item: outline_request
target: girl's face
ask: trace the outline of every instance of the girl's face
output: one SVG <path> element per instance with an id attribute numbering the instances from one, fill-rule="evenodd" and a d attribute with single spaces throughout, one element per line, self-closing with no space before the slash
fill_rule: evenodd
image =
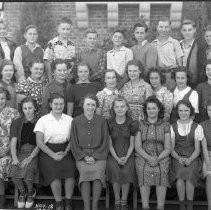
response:
<path id="1" fill-rule="evenodd" d="M 207 113 L 210 119 L 211 119 L 211 105 L 207 106 Z"/>
<path id="2" fill-rule="evenodd" d="M 54 99 L 53 100 L 51 104 L 50 102 L 50 106 L 51 108 L 53 113 L 58 114 L 62 114 L 62 113 L 64 109 L 64 99 L 62 98 L 56 98 Z"/>
<path id="3" fill-rule="evenodd" d="M 58 29 L 58 33 L 61 38 L 65 38 L 65 39 L 69 38 L 69 37 L 71 33 L 71 24 L 65 23 L 61 23 L 60 25 L 59 23 Z"/>
<path id="4" fill-rule="evenodd" d="M 30 30 L 29 28 L 25 34 L 24 33 L 24 38 L 25 38 L 27 42 L 33 44 L 37 42 L 38 36 L 37 30 L 34 28 L 30 28 Z"/>
<path id="5" fill-rule="evenodd" d="M 67 78 L 68 68 L 67 70 L 67 65 L 65 64 L 57 64 L 56 67 L 55 72 L 54 70 L 55 78 L 58 80 L 65 80 Z"/>
<path id="6" fill-rule="evenodd" d="M 158 118 L 159 109 L 157 105 L 157 104 L 151 102 L 147 104 L 146 110 L 148 118 L 153 119 Z"/>
<path id="7" fill-rule="evenodd" d="M 184 38 L 185 39 L 189 40 L 194 38 L 194 34 L 196 33 L 196 28 L 191 25 L 193 24 L 186 24 L 182 26 L 181 32 Z"/>
<path id="8" fill-rule="evenodd" d="M 87 46 L 90 48 L 94 48 L 96 46 L 97 40 L 97 34 L 95 33 L 88 33 L 86 36 L 86 40 L 85 38 Z"/>
<path id="9" fill-rule="evenodd" d="M 150 73 L 150 78 L 149 76 L 150 82 L 151 84 L 154 89 L 155 89 L 161 86 L 161 79 L 159 73 L 155 72 L 151 72 L 153 73 Z"/>
<path id="10" fill-rule="evenodd" d="M 112 37 L 112 41 L 114 46 L 121 46 L 122 45 L 124 41 L 124 37 L 122 33 L 118 32 L 117 32 L 115 33 L 114 33 Z"/>
<path id="11" fill-rule="evenodd" d="M 23 103 L 22 108 L 22 112 L 23 110 L 24 115 L 26 118 L 30 118 L 34 117 L 35 108 L 32 102 L 25 102 L 27 103 Z"/>
<path id="12" fill-rule="evenodd" d="M 116 86 L 117 81 L 116 80 L 116 76 L 115 72 L 107 72 L 105 76 L 105 81 L 107 89 L 108 88 L 115 88 Z"/>
<path id="13" fill-rule="evenodd" d="M 2 23 L 0 23 L 0 38 L 5 38 L 7 35 L 7 30 L 6 26 Z"/>
<path id="14" fill-rule="evenodd" d="M 92 116 L 94 115 L 96 108 L 96 101 L 92 99 L 88 98 L 87 97 L 84 101 L 83 107 L 84 113 L 85 115 Z"/>
<path id="15" fill-rule="evenodd" d="M 206 67 L 206 74 L 208 79 L 211 80 L 211 64 L 207 64 Z"/>
<path id="16" fill-rule="evenodd" d="M 78 66 L 78 72 L 77 70 L 79 80 L 83 82 L 84 81 L 85 82 L 89 80 L 89 70 L 87 66 Z"/>
<path id="17" fill-rule="evenodd" d="M 185 105 L 184 104 L 180 104 L 178 108 L 178 110 L 179 118 L 184 121 L 187 120 L 191 119 L 190 118 L 190 112 L 191 112 L 190 108 L 189 108 Z"/>
<path id="18" fill-rule="evenodd" d="M 211 31 L 206 31 L 204 37 L 208 45 L 211 46 Z"/>
<path id="19" fill-rule="evenodd" d="M 3 69 L 2 70 L 1 75 L 2 73 L 2 79 L 9 80 L 11 80 L 14 74 L 14 70 L 13 65 L 5 65 Z"/>
<path id="20" fill-rule="evenodd" d="M 0 93 L 0 110 L 4 108 L 6 104 L 6 97 L 5 93 Z"/>
<path id="21" fill-rule="evenodd" d="M 124 116 L 125 116 L 128 109 L 126 102 L 123 100 L 121 101 L 115 101 L 114 107 L 114 111 L 116 115 L 117 116 L 121 116 L 119 117 Z"/>
<path id="22" fill-rule="evenodd" d="M 187 85 L 187 76 L 185 72 L 177 72 L 176 75 L 176 81 L 177 87 L 181 88 L 185 88 Z"/>
<path id="23" fill-rule="evenodd" d="M 134 33 L 135 39 L 140 43 L 144 41 L 146 37 L 146 35 L 145 28 L 143 27 L 136 27 Z"/>
<path id="24" fill-rule="evenodd" d="M 128 75 L 130 79 L 130 80 L 134 80 L 139 79 L 141 72 L 139 71 L 139 67 L 135 65 L 129 65 L 128 68 Z"/>
<path id="25" fill-rule="evenodd" d="M 42 75 L 43 77 L 44 69 L 44 64 L 42 63 L 34 63 L 32 67 L 30 69 L 31 73 L 31 77 L 35 79 L 41 79 Z"/>

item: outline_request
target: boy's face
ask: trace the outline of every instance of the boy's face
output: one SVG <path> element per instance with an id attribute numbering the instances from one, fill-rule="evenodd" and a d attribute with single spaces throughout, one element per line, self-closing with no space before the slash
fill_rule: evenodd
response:
<path id="1" fill-rule="evenodd" d="M 166 37 L 168 37 L 171 29 L 170 26 L 170 25 L 169 21 L 159 21 L 157 27 L 157 29 L 159 36 Z"/>
<path id="2" fill-rule="evenodd" d="M 193 24 L 186 24 L 182 26 L 181 30 L 182 36 L 183 34 L 184 39 L 193 39 L 194 37 L 195 31 L 196 33 L 196 28 L 191 25 Z"/>
<path id="3" fill-rule="evenodd" d="M 67 23 L 63 23 L 59 24 L 58 28 L 58 32 L 59 36 L 66 39 L 69 38 L 71 31 L 71 24 Z"/>
<path id="4" fill-rule="evenodd" d="M 2 23 L 0 23 L 0 37 L 1 37 L 5 38 L 7 34 L 7 30 L 6 26 Z"/>
<path id="5" fill-rule="evenodd" d="M 115 32 L 112 37 L 112 41 L 114 46 L 121 46 L 122 45 L 124 41 L 124 37 L 122 33 L 119 32 Z"/>
<path id="6" fill-rule="evenodd" d="M 206 41 L 209 46 L 211 46 L 211 31 L 206 31 L 205 33 L 205 37 L 204 35 Z"/>
<path id="7" fill-rule="evenodd" d="M 92 48 L 94 48 L 96 46 L 97 40 L 97 34 L 95 33 L 88 33 L 86 36 L 85 40 L 87 45 L 87 47 Z"/>
<path id="8" fill-rule="evenodd" d="M 139 42 L 141 42 L 145 40 L 146 35 L 145 28 L 143 27 L 136 27 L 135 31 L 134 32 L 135 39 Z"/>
<path id="9" fill-rule="evenodd" d="M 32 28 L 28 29 L 28 30 L 24 35 L 24 37 L 28 43 L 36 43 L 38 38 L 38 34 L 36 29 L 35 28 Z"/>

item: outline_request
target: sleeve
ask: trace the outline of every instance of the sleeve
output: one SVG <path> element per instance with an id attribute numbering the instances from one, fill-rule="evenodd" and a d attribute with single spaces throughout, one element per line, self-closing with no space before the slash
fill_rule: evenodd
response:
<path id="1" fill-rule="evenodd" d="M 71 150 L 73 155 L 76 160 L 80 160 L 84 158 L 86 156 L 85 152 L 81 149 L 78 143 L 78 138 L 77 131 L 78 133 L 77 124 L 76 125 L 75 120 L 73 120 L 71 126 L 70 140 L 71 144 Z"/>
<path id="2" fill-rule="evenodd" d="M 99 103 L 99 108 L 102 108 L 103 106 L 103 99 L 104 101 L 103 92 L 101 91 L 99 91 L 96 95 L 98 99 Z"/>
<path id="3" fill-rule="evenodd" d="M 14 52 L 14 55 L 13 62 L 15 66 L 15 68 L 17 71 L 18 76 L 24 75 L 24 69 L 22 63 L 22 51 L 20 46 L 16 48 Z"/>
<path id="4" fill-rule="evenodd" d="M 183 52 L 180 44 L 179 41 L 175 40 L 174 45 L 175 50 L 174 48 L 175 51 L 176 57 L 177 58 L 183 57 Z"/>
<path id="5" fill-rule="evenodd" d="M 49 111 L 48 105 L 48 101 L 50 97 L 50 93 L 48 88 L 45 86 L 43 90 L 42 99 L 41 114 L 42 116 L 48 113 Z"/>
<path id="6" fill-rule="evenodd" d="M 53 44 L 50 40 L 47 45 L 47 47 L 44 52 L 44 56 L 43 59 L 45 60 L 49 60 L 47 61 L 52 62 L 54 59 L 55 55 L 54 54 L 53 48 Z"/>
<path id="7" fill-rule="evenodd" d="M 139 128 L 139 122 L 137 120 L 133 120 L 130 125 L 130 134 L 131 136 L 135 136 Z"/>
<path id="8" fill-rule="evenodd" d="M 175 140 L 175 133 L 172 126 L 170 126 L 171 138 L 173 140 Z"/>
<path id="9" fill-rule="evenodd" d="M 191 95 L 190 95 L 189 99 L 193 107 L 194 107 L 195 113 L 199 113 L 198 104 L 198 93 L 196 91 L 192 91 Z"/>
<path id="10" fill-rule="evenodd" d="M 73 86 L 71 83 L 69 86 L 68 84 L 67 93 L 67 103 L 70 102 L 68 103 L 73 103 L 75 100 L 75 96 L 74 92 L 75 94 Z"/>
<path id="11" fill-rule="evenodd" d="M 169 91 L 167 91 L 164 96 L 164 104 L 165 112 L 168 117 L 170 117 L 171 112 L 173 107 L 173 94 Z"/>
<path id="12" fill-rule="evenodd" d="M 126 63 L 126 65 L 128 61 L 133 60 L 133 51 L 131 49 L 127 49 Z"/>
<path id="13" fill-rule="evenodd" d="M 26 81 L 27 80 L 24 80 L 22 81 L 17 84 L 16 93 L 21 94 L 27 96 L 29 95 L 28 89 L 29 91 L 29 86 Z"/>
<path id="14" fill-rule="evenodd" d="M 146 96 L 145 94 L 146 99 L 153 94 L 153 91 L 150 85 L 148 83 L 146 86 Z"/>
<path id="15" fill-rule="evenodd" d="M 17 137 L 18 137 L 17 121 L 15 120 L 13 120 L 11 124 L 10 131 L 10 138 Z"/>
<path id="16" fill-rule="evenodd" d="M 150 44 L 145 56 L 146 66 L 147 70 L 146 68 L 146 71 L 151 68 L 154 67 L 156 67 L 158 58 L 158 55 L 156 47 L 154 45 Z"/>
<path id="17" fill-rule="evenodd" d="M 37 133 L 35 132 L 40 132 L 44 134 L 45 132 L 45 122 L 43 117 L 41 117 L 37 122 L 34 128 L 34 132 Z"/>
<path id="18" fill-rule="evenodd" d="M 164 133 L 170 133 L 171 132 L 170 128 L 170 124 L 167 122 L 165 122 L 164 125 Z"/>
<path id="19" fill-rule="evenodd" d="M 107 69 L 112 69 L 112 64 L 109 57 L 110 51 L 108 51 L 106 55 L 107 59 Z"/>
<path id="20" fill-rule="evenodd" d="M 100 160 L 108 159 L 107 158 L 109 150 L 109 136 L 107 123 L 105 119 L 104 118 L 101 126 L 101 134 L 102 132 L 101 139 L 101 143 L 100 147 L 96 150 L 94 152 L 92 155 L 95 159 Z"/>
<path id="21" fill-rule="evenodd" d="M 194 139 L 197 141 L 202 141 L 204 137 L 204 133 L 203 129 L 201 125 L 198 125 L 196 129 L 195 128 Z"/>

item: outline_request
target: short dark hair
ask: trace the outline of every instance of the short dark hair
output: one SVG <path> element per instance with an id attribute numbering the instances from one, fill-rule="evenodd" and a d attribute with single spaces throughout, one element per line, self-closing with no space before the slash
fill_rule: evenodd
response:
<path id="1" fill-rule="evenodd" d="M 134 24 L 133 29 L 134 33 L 137 27 L 143 27 L 145 30 L 146 33 L 148 31 L 148 27 L 145 22 L 141 22 L 139 23 Z"/>
<path id="2" fill-rule="evenodd" d="M 117 28 L 113 31 L 112 36 L 116 33 L 121 33 L 125 39 L 126 36 L 125 31 L 126 30 L 119 28 Z"/>
<path id="3" fill-rule="evenodd" d="M 196 24 L 193 20 L 187 19 L 186 19 L 182 21 L 181 27 L 184 25 L 191 25 L 195 28 L 196 28 Z"/>
<path id="4" fill-rule="evenodd" d="M 64 65 L 68 66 L 66 61 L 62 59 L 57 59 L 51 63 L 51 67 L 53 70 L 54 72 L 56 68 L 58 66 L 56 65 L 62 64 L 66 64 Z"/>
<path id="5" fill-rule="evenodd" d="M 11 98 L 11 96 L 9 92 L 5 87 L 1 86 L 0 87 L 0 94 L 4 94 L 6 98 L 6 100 L 10 100 Z"/>
<path id="6" fill-rule="evenodd" d="M 162 73 L 161 74 L 162 70 L 161 68 L 151 67 L 153 68 L 150 68 L 148 72 L 146 77 L 146 81 L 150 84 L 151 84 L 150 79 L 151 72 L 152 73 L 157 73 L 160 77 L 160 79 L 161 85 L 165 84 L 166 80 L 166 78 Z"/>
<path id="7" fill-rule="evenodd" d="M 147 111 L 147 106 L 149 103 L 153 103 L 156 104 L 159 110 L 158 115 L 158 119 L 163 119 L 164 117 L 164 107 L 157 97 L 154 95 L 150 96 L 146 99 L 146 100 L 143 106 L 143 112 L 146 118 L 147 116 L 148 118 Z"/>
<path id="8" fill-rule="evenodd" d="M 86 99 L 90 99 L 96 102 L 96 108 L 99 107 L 99 101 L 96 95 L 94 94 L 89 94 L 85 95 L 81 100 L 80 103 L 80 107 L 84 108 L 83 107 L 84 103 Z"/>
<path id="9" fill-rule="evenodd" d="M 27 33 L 29 29 L 33 29 L 31 28 L 36 29 L 37 32 L 38 30 L 36 25 L 29 25 L 25 27 L 24 32 L 25 33 Z"/>
<path id="10" fill-rule="evenodd" d="M 70 18 L 66 17 L 62 17 L 59 21 L 58 25 L 63 24 L 61 23 L 66 23 L 72 25 L 72 20 Z"/>
<path id="11" fill-rule="evenodd" d="M 88 28 L 85 32 L 84 36 L 85 36 L 86 38 L 87 34 L 91 33 L 96 34 L 98 35 L 97 31 L 93 28 Z"/>
<path id="12" fill-rule="evenodd" d="M 33 105 L 35 109 L 35 113 L 38 109 L 38 106 L 37 101 L 33 98 L 29 96 L 30 97 L 27 97 L 21 100 L 20 104 L 18 106 L 19 113 L 24 116 L 23 109 L 23 104 L 26 103 L 31 102 Z"/>
<path id="13" fill-rule="evenodd" d="M 35 63 L 42 63 L 44 66 L 44 61 L 41 59 L 35 59 L 31 60 L 31 62 L 29 64 L 30 69 Z"/>
<path id="14" fill-rule="evenodd" d="M 163 16 L 164 17 L 160 17 L 157 22 L 157 26 L 159 23 L 160 22 L 169 22 L 169 25 L 171 25 L 171 22 L 169 17 Z"/>
<path id="15" fill-rule="evenodd" d="M 187 85 L 189 85 L 191 80 L 192 75 L 191 74 L 191 73 L 187 68 L 183 66 L 178 66 L 180 67 L 176 67 L 173 72 L 172 76 L 175 81 L 176 81 L 176 74 L 179 72 L 184 72 L 186 74 L 187 80 Z"/>
<path id="16" fill-rule="evenodd" d="M 7 59 L 3 59 L 1 63 L 0 69 L 0 73 L 1 74 L 1 73 L 3 70 L 5 66 L 10 65 L 8 66 L 13 66 L 14 71 L 15 73 L 15 68 L 13 62 L 11 60 Z M 0 80 L 2 76 L 3 75 L 1 75 L 0 76 Z"/>
<path id="17" fill-rule="evenodd" d="M 179 118 L 178 110 L 180 105 L 182 104 L 189 108 L 190 110 L 190 116 L 193 116 L 195 113 L 195 111 L 191 103 L 188 99 L 183 99 L 179 101 L 176 106 L 177 114 L 177 118 Z"/>
<path id="18" fill-rule="evenodd" d="M 54 99 L 63 99 L 65 103 L 65 99 L 63 95 L 59 93 L 52 93 L 51 95 L 50 93 L 50 98 L 48 100 L 48 106 L 49 110 L 51 110 L 50 103 L 51 105 Z"/>
<path id="19" fill-rule="evenodd" d="M 143 65 L 140 60 L 136 60 L 135 59 L 128 61 L 126 65 L 126 69 L 125 67 L 127 75 L 128 73 L 128 66 L 132 65 L 137 66 L 139 70 L 141 73 L 140 72 L 140 77 L 143 78 L 144 76 L 144 72 L 145 70 Z"/>
<path id="20" fill-rule="evenodd" d="M 117 72 L 113 69 L 108 69 L 106 70 L 105 70 L 103 78 L 103 81 L 105 81 L 106 74 L 110 72 L 113 72 L 115 74 L 116 78 L 116 80 L 118 80 L 118 76 Z"/>

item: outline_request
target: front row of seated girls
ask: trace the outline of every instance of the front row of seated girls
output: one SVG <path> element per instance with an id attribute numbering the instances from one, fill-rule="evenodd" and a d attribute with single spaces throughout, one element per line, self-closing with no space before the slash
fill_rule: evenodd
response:
<path id="1" fill-rule="evenodd" d="M 95 113 L 98 103 L 97 97 L 93 95 L 86 95 L 81 104 L 84 113 L 74 118 L 62 113 L 64 106 L 64 97 L 59 94 L 53 94 L 49 102 L 51 112 L 37 120 L 35 116 L 36 102 L 28 96 L 22 100 L 20 108 L 21 117 L 15 109 L 6 107 L 6 99 L 7 93 L 4 88 L 0 88 L 0 114 L 1 126 L 1 133 L 2 143 L 0 152 L 0 190 L 1 206 L 4 200 L 4 181 L 10 176 L 19 191 L 18 208 L 32 208 L 36 194 L 33 184 L 38 182 L 45 186 L 50 185 L 56 204 L 56 210 L 69 210 L 73 209 L 72 197 L 74 190 L 77 171 L 79 172 L 79 180 L 78 184 L 84 204 L 84 210 L 97 210 L 102 188 L 107 180 L 112 184 L 115 198 L 114 210 L 128 210 L 127 199 L 130 185 L 139 186 L 143 209 L 149 209 L 149 199 L 151 186 L 156 186 L 157 202 L 157 209 L 163 210 L 165 205 L 166 189 L 175 182 L 179 199 L 180 210 L 188 209 L 193 210 L 193 202 L 194 190 L 198 183 L 201 176 L 202 165 L 204 175 L 207 179 L 206 186 L 209 210 L 211 209 L 211 161 L 210 157 L 211 117 L 211 101 L 207 101 L 207 111 L 210 119 L 199 124 L 193 122 L 194 109 L 188 100 L 179 101 L 176 108 L 179 119 L 170 126 L 164 119 L 164 108 L 160 101 L 154 96 L 148 97 L 144 104 L 143 109 L 145 120 L 133 121 L 129 114 L 129 105 L 123 96 L 117 96 L 112 103 L 112 117 L 107 121 Z M 202 142 L 204 161 L 203 165 L 199 156 L 200 152 L 200 142 Z M 62 200 L 62 182 L 64 178 L 65 204 Z M 11 137 L 11 148 L 9 144 L 9 137 Z M 9 154 L 10 147 L 12 159 Z"/>

